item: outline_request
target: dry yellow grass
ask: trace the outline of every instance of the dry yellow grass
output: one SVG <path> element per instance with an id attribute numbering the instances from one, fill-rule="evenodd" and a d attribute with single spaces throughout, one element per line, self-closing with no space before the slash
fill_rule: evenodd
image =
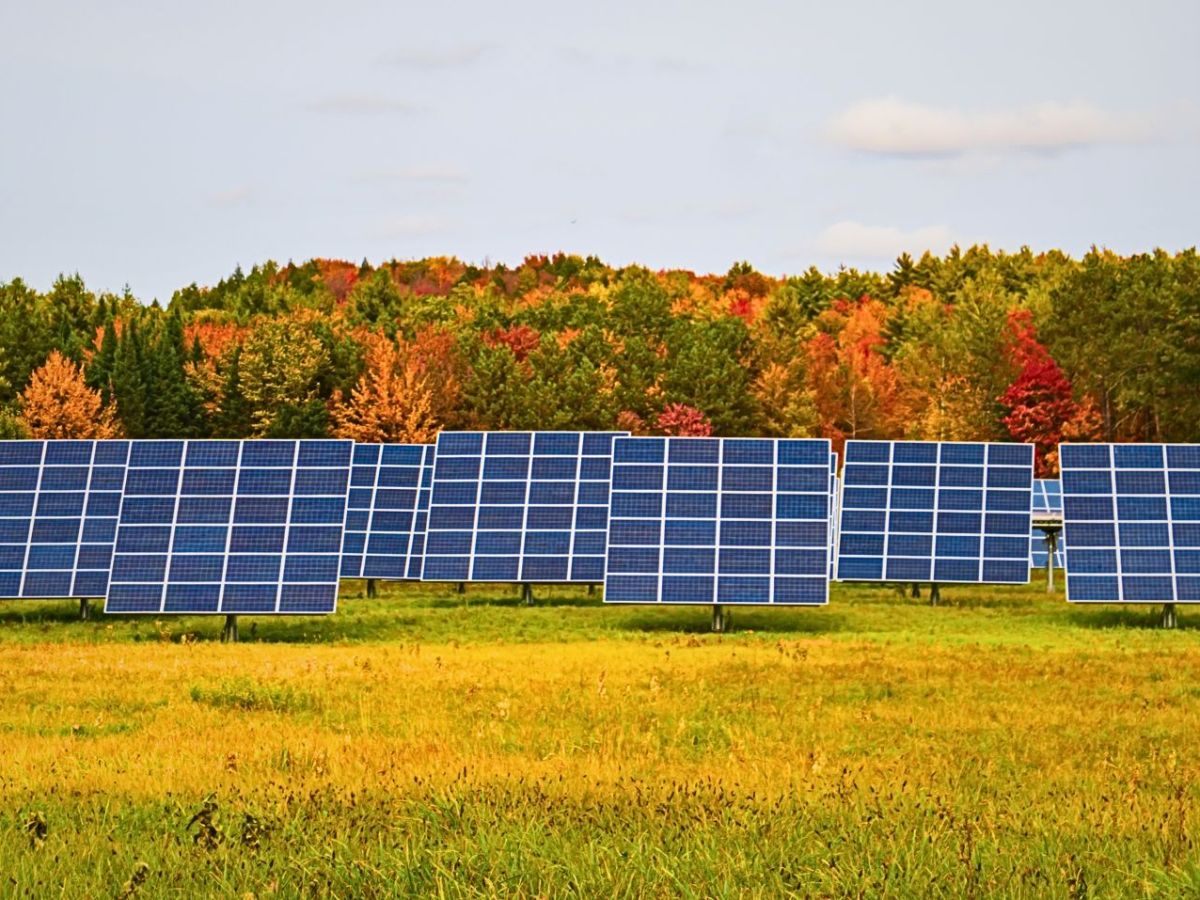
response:
<path id="1" fill-rule="evenodd" d="M 645 632 L 566 642 L 372 642 L 350 645 L 125 642 L 0 644 L 0 796 L 4 803 L 0 857 L 15 889 L 62 883 L 68 895 L 114 892 L 146 861 L 139 893 L 544 894 L 983 895 L 1181 893 L 1200 885 L 1193 855 L 1200 734 L 1200 644 L 1190 635 L 1119 629 L 1092 631 L 1027 619 L 1023 631 L 1000 634 L 994 610 L 930 610 L 897 601 L 896 615 L 931 624 L 883 637 L 867 633 L 710 635 Z"/>

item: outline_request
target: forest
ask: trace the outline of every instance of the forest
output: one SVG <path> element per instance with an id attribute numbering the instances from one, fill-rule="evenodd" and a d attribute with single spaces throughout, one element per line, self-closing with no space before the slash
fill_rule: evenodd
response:
<path id="1" fill-rule="evenodd" d="M 803 436 L 868 439 L 1015 440 L 1037 445 L 1039 475 L 1054 475 L 1059 441 L 1200 441 L 1200 264 L 1195 249 L 1124 256 L 1096 248 L 1078 260 L 1060 252 L 1001 252 L 978 246 L 916 259 L 903 254 L 886 274 L 845 269 L 774 278 L 738 262 L 722 276 L 613 266 L 577 255 L 529 256 L 518 266 L 475 266 L 447 257 L 371 264 L 324 259 L 240 268 L 213 286 L 183 286 L 165 305 L 88 289 L 79 275 L 63 275 L 43 294 L 18 278 L 0 285 L 0 437 L 347 437 L 358 441 L 428 442 L 442 429 L 623 429 L 637 434 Z"/>

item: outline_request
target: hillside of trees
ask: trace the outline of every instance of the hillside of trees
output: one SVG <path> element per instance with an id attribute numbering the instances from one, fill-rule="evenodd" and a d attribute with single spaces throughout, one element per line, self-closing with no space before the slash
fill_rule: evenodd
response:
<path id="1" fill-rule="evenodd" d="M 1099 250 L 1076 260 L 1062 253 L 1003 253 L 974 247 L 916 260 L 903 255 L 887 274 L 845 270 L 773 279 L 740 262 L 723 275 L 611 267 L 590 256 L 530 256 L 518 267 L 477 267 L 448 257 L 370 265 L 323 259 L 238 270 L 212 287 L 191 285 L 176 292 L 167 307 L 89 290 L 78 276 L 62 277 L 44 294 L 17 279 L 0 285 L 0 437 L 349 437 L 361 441 L 430 441 L 440 429 L 624 429 L 641 434 L 826 436 L 839 445 L 847 438 L 1014 440 L 1036 443 L 1041 474 L 1056 471 L 1055 446 L 1060 440 L 1200 441 L 1200 263 L 1194 250 L 1125 257 Z"/>

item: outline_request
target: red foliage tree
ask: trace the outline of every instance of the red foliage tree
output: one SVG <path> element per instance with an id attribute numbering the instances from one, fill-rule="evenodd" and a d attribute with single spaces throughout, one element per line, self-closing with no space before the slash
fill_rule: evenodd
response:
<path id="1" fill-rule="evenodd" d="M 1036 449 L 1036 468 L 1039 478 L 1052 476 L 1058 443 L 1063 439 L 1064 427 L 1078 418 L 1080 409 L 1074 399 L 1071 381 L 1046 349 L 1037 339 L 1031 312 L 1019 309 L 1011 312 L 1008 319 L 1008 354 L 1019 373 L 998 400 L 1007 411 L 1003 422 L 1011 436 L 1017 441 L 1034 444 Z"/>
<path id="2" fill-rule="evenodd" d="M 511 350 L 518 361 L 523 362 L 539 345 L 541 336 L 537 330 L 525 324 L 518 324 L 505 328 L 497 328 L 484 337 L 484 341 L 491 347 L 506 346 Z"/>
<path id="3" fill-rule="evenodd" d="M 655 422 L 657 432 L 669 436 L 711 436 L 713 432 L 712 422 L 700 410 L 682 403 L 669 403 L 657 416 Z"/>

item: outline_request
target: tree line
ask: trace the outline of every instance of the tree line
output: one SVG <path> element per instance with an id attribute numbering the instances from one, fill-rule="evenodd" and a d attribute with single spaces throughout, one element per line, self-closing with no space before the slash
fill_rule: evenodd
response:
<path id="1" fill-rule="evenodd" d="M 839 447 L 848 438 L 1028 441 L 1037 446 L 1040 473 L 1056 471 L 1055 446 L 1063 440 L 1200 441 L 1200 267 L 1195 250 L 1123 256 L 1095 249 L 1078 260 L 1057 251 L 1004 253 L 977 246 L 914 259 L 904 254 L 886 274 L 845 269 L 775 279 L 739 262 L 723 275 L 610 267 L 592 256 L 530 256 L 517 267 L 469 265 L 451 257 L 361 264 L 322 259 L 239 269 L 215 285 L 178 289 L 166 306 L 89 290 L 78 275 L 61 277 L 43 294 L 18 279 L 0 285 L 0 437 L 347 437 L 362 441 L 425 442 L 447 429 L 622 429 L 641 434 L 827 436 Z"/>

